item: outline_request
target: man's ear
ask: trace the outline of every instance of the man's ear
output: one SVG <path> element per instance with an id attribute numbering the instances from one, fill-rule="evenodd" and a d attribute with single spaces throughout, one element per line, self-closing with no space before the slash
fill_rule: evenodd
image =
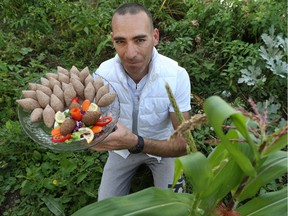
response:
<path id="1" fill-rule="evenodd" d="M 110 32 L 111 40 L 113 47 L 114 49 L 114 43 L 113 36 L 113 32 Z"/>
<path id="2" fill-rule="evenodd" d="M 154 45 L 155 46 L 158 44 L 159 40 L 159 31 L 156 27 L 153 31 L 153 35 Z"/>

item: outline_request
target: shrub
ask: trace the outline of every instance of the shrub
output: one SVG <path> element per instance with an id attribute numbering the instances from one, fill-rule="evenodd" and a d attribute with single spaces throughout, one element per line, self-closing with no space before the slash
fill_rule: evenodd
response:
<path id="1" fill-rule="evenodd" d="M 29 1 L 25 0 L 1 0 L 0 5 L 0 112 L 0 174 L 0 211 L 5 215 L 19 215 L 40 212 L 46 215 L 58 214 L 51 206 L 55 205 L 61 209 L 61 213 L 72 214 L 76 209 L 96 200 L 98 185 L 106 155 L 88 151 L 71 153 L 59 153 L 43 149 L 29 139 L 19 125 L 15 100 L 19 98 L 22 90 L 27 89 L 28 83 L 39 79 L 44 73 L 54 71 L 58 65 L 68 68 L 74 65 L 79 68 L 89 67 L 90 71 L 94 71 L 101 62 L 115 55 L 110 39 L 110 18 L 115 8 L 125 1 L 115 0 L 108 1 L 50 0 Z M 192 106 L 192 114 L 203 111 L 201 103 L 211 95 L 219 95 L 232 104 L 247 107 L 247 100 L 250 96 L 257 99 L 257 105 L 260 111 L 268 101 L 269 119 L 281 119 L 281 124 L 271 123 L 269 129 L 272 133 L 286 123 L 287 109 L 285 105 L 287 101 L 285 75 L 281 73 L 284 78 L 276 74 L 271 63 L 272 54 L 268 51 L 271 47 L 278 52 L 278 60 L 272 60 L 284 65 L 287 61 L 286 2 L 273 0 L 249 1 L 229 0 L 225 1 L 175 0 L 152 1 L 138 0 L 150 9 L 155 19 L 155 25 L 160 31 L 159 52 L 178 61 L 180 65 L 186 68 L 190 75 L 193 95 Z M 197 139 L 200 150 L 207 155 L 211 152 L 211 146 L 205 144 L 205 140 L 215 136 L 207 126 L 202 126 L 201 130 L 193 131 L 193 136 Z M 65 168 L 72 166 L 71 171 L 65 174 Z M 50 183 L 57 178 L 58 186 Z M 9 197 L 15 197 L 8 206 Z M 78 203 L 76 194 L 82 196 Z M 269 28 L 274 25 L 273 35 Z M 280 45 L 284 39 L 284 48 Z M 246 85 L 252 81 L 254 85 Z M 92 164 L 92 157 L 96 164 Z"/>

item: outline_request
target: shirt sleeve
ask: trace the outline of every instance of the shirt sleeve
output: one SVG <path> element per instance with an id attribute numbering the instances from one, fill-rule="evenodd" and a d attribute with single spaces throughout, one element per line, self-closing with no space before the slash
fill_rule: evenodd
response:
<path id="1" fill-rule="evenodd" d="M 180 67 L 179 67 L 177 76 L 176 87 L 174 94 L 174 96 L 178 105 L 180 111 L 183 112 L 190 111 L 191 109 L 191 105 L 190 101 L 191 97 L 191 87 L 190 78 L 187 72 L 184 68 Z M 174 112 L 174 109 L 171 103 L 169 107 L 169 112 Z"/>

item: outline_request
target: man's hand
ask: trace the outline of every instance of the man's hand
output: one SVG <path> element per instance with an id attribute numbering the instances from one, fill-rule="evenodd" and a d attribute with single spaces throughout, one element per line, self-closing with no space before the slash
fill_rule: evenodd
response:
<path id="1" fill-rule="evenodd" d="M 126 127 L 122 124 L 121 123 L 117 123 L 116 128 L 116 130 L 108 135 L 102 142 L 90 148 L 91 150 L 98 151 L 103 151 L 118 150 L 127 149 L 131 148 L 137 144 L 138 140 L 137 136 L 134 134 Z"/>
<path id="2" fill-rule="evenodd" d="M 187 154 L 187 143 L 184 137 L 177 137 L 172 140 L 160 140 L 150 139 L 146 137 L 142 137 L 144 138 L 144 147 L 143 152 L 153 155 L 163 157 L 176 157 L 181 156 Z M 89 149 L 99 151 L 106 151 L 117 150 L 130 149 L 135 146 L 138 142 L 138 137 L 124 125 L 118 122 L 116 126 L 116 130 L 108 135 L 102 142 Z M 170 117 L 175 130 L 179 124 L 177 119 L 175 113 L 170 113 Z M 188 111 L 183 113 L 185 119 L 189 119 L 190 115 Z"/>
<path id="3" fill-rule="evenodd" d="M 96 151 L 104 151 L 117 150 L 130 149 L 135 146 L 138 142 L 138 137 L 134 134 L 126 127 L 122 123 L 117 123 L 117 129 L 113 132 L 108 135 L 102 142 L 89 149 Z M 157 156 L 164 157 L 174 157 L 181 156 L 186 154 L 186 140 L 182 137 L 177 137 L 173 142 L 170 140 L 157 140 L 144 138 L 144 147 L 143 152 Z"/>

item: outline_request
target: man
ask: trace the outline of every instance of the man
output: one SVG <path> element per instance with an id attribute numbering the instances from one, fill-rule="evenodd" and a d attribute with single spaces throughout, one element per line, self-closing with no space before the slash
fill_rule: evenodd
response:
<path id="1" fill-rule="evenodd" d="M 101 143 L 91 149 L 98 151 L 109 151 L 109 156 L 105 165 L 98 196 L 98 201 L 111 197 L 125 195 L 129 193 L 131 180 L 137 169 L 142 164 L 147 164 L 152 172 L 155 186 L 161 188 L 170 188 L 173 181 L 174 173 L 174 157 L 180 156 L 186 154 L 186 142 L 184 138 L 179 138 L 170 142 L 169 137 L 173 131 L 179 124 L 167 94 L 165 87 L 165 82 L 167 82 L 172 90 L 180 109 L 183 114 L 185 119 L 189 119 L 190 101 L 190 82 L 189 77 L 185 69 L 181 67 L 173 60 L 159 54 L 155 48 L 159 40 L 159 33 L 158 29 L 154 28 L 151 13 L 144 7 L 135 3 L 128 3 L 119 7 L 115 12 L 112 18 L 112 30 L 111 35 L 114 47 L 117 53 L 115 57 L 102 63 L 95 73 L 107 79 L 117 92 L 120 103 L 120 117 L 118 122 L 116 131 L 112 133 Z M 178 184 L 178 192 L 181 191 Z M 180 186 L 184 182 L 179 182 Z"/>

